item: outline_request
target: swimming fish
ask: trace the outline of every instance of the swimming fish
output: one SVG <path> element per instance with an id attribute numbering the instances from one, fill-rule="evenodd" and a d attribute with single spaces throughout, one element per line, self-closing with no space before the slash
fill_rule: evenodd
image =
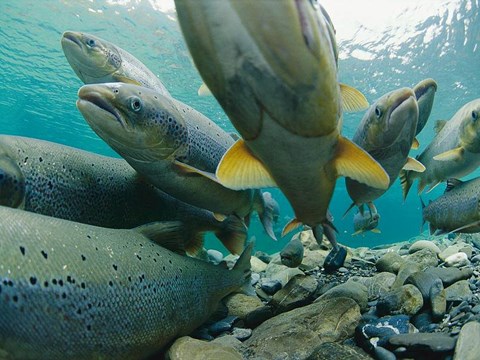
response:
<path id="1" fill-rule="evenodd" d="M 86 84 L 112 82 L 119 82 L 130 83 L 143 86 L 157 91 L 163 95 L 170 96 L 170 94 L 166 88 L 153 72 L 152 72 L 139 60 L 130 53 L 111 43 L 96 36 L 87 33 L 67 31 L 63 33 L 61 41 L 62 48 L 67 59 L 72 68 L 80 79 Z"/>
<path id="2" fill-rule="evenodd" d="M 417 101 L 419 112 L 417 127 L 415 136 L 416 136 L 423 130 L 430 115 L 432 109 L 436 91 L 437 89 L 437 83 L 432 78 L 428 78 L 421 81 L 414 86 L 413 90 L 415 94 Z M 413 144 L 413 148 L 418 148 L 419 144 L 417 139 L 415 138 Z"/>
<path id="3" fill-rule="evenodd" d="M 0 135 L 0 205 L 20 208 L 37 213 L 93 225 L 112 228 L 131 228 L 155 221 L 181 221 L 182 225 L 178 230 L 181 234 L 187 251 L 193 253 L 202 248 L 204 232 L 212 230 L 230 252 L 238 254 L 243 250 L 248 231 L 242 221 L 235 216 L 230 216 L 222 221 L 217 220 L 211 212 L 180 201 L 162 192 L 150 184 L 131 167 L 125 160 L 103 156 L 67 146 L 46 141 L 16 136 Z"/>
<path id="4" fill-rule="evenodd" d="M 175 0 L 177 14 L 182 31 L 195 64 L 205 83 L 223 108 L 242 138 L 225 153 L 215 173 L 221 183 L 232 189 L 242 189 L 278 186 L 293 207 L 296 218 L 285 227 L 284 234 L 303 224 L 312 227 L 317 240 L 321 242 L 323 233 L 333 235 L 333 225 L 327 218 L 327 209 L 333 193 L 336 177 L 349 176 L 375 187 L 386 189 L 389 183 L 388 175 L 372 157 L 350 141 L 340 135 L 342 108 L 350 104 L 347 97 L 341 97 L 341 89 L 337 79 L 336 48 L 333 30 L 315 1 L 284 1 L 273 3 L 266 1 L 195 1 Z M 362 99 L 353 96 L 353 103 L 359 108 L 365 105 Z M 335 238 L 329 237 L 335 249 L 340 249 Z"/>
<path id="5" fill-rule="evenodd" d="M 0 336 L 0 349 L 13 359 L 141 359 L 157 351 L 173 339 L 188 334 L 201 324 L 213 313 L 221 299 L 250 282 L 250 258 L 252 242 L 245 250 L 232 270 L 189 257 L 179 255 L 153 242 L 135 230 L 108 229 L 64 220 L 0 206 Z"/>
<path id="6" fill-rule="evenodd" d="M 473 233 L 480 232 L 480 178 L 478 177 L 464 182 L 453 178 L 447 180 L 447 186 L 444 194 L 426 206 L 422 200 L 422 206 L 423 224 L 428 220 L 430 233 L 441 234 L 450 232 L 469 233 Z"/>
<path id="7" fill-rule="evenodd" d="M 375 207 L 372 208 L 375 210 L 369 209 L 371 211 L 359 211 L 355 214 L 353 219 L 354 231 L 353 236 L 364 233 L 364 232 L 369 231 L 376 233 L 380 233 L 380 229 L 377 229 L 379 222 L 380 216 Z"/>
<path id="8" fill-rule="evenodd" d="M 421 154 L 415 158 L 427 168 L 423 173 L 408 171 L 402 171 L 400 175 L 403 191 L 403 198 L 405 199 L 414 180 L 419 178 L 418 191 L 419 195 L 424 189 L 429 184 L 429 192 L 440 183 L 449 178 L 459 178 L 464 176 L 475 170 L 480 164 L 480 99 L 475 99 L 462 106 L 450 120 L 437 122 L 436 130 L 437 134 L 433 140 Z"/>
<path id="9" fill-rule="evenodd" d="M 352 141 L 369 153 L 385 170 L 390 177 L 389 188 L 395 182 L 401 169 L 405 167 L 419 171 L 425 171 L 424 166 L 414 159 L 408 156 L 415 134 L 418 118 L 418 107 L 414 92 L 409 88 L 401 88 L 383 95 L 371 106 L 362 119 L 353 137 Z M 345 180 L 347 191 L 353 202 L 347 212 L 354 206 L 371 203 L 385 193 L 386 189 L 380 189 L 369 186 L 347 177 Z"/>
<path id="10" fill-rule="evenodd" d="M 214 180 L 214 173 L 218 163 L 225 152 L 234 142 L 233 137 L 199 112 L 171 97 L 167 97 L 147 88 L 122 83 L 85 85 L 79 91 L 78 108 L 94 131 L 130 164 L 136 170 L 155 186 L 178 199 L 201 208 L 207 209 L 217 214 L 230 215 L 234 214 L 242 219 L 247 218 L 252 210 L 256 210 L 268 234 L 275 239 L 272 221 L 272 208 L 259 191 L 246 190 L 240 191 L 228 189 Z"/>
<path id="11" fill-rule="evenodd" d="M 281 263 L 286 266 L 292 268 L 298 267 L 302 263 L 304 254 L 304 248 L 302 242 L 298 237 L 289 241 L 281 251 L 280 253 Z"/>

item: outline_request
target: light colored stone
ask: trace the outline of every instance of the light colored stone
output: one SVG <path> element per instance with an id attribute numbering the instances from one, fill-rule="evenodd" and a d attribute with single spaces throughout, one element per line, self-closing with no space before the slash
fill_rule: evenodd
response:
<path id="1" fill-rule="evenodd" d="M 408 262 L 419 264 L 422 268 L 422 270 L 428 267 L 433 266 L 437 266 L 439 261 L 438 262 L 438 257 L 436 253 L 430 249 L 429 248 L 425 248 L 406 256 L 405 260 Z"/>
<path id="2" fill-rule="evenodd" d="M 357 281 L 361 283 L 367 287 L 368 293 L 368 300 L 370 301 L 374 300 L 388 292 L 391 288 L 396 278 L 396 275 L 388 272 L 381 272 L 372 277 L 359 277 L 355 276 L 349 279 L 349 281 Z"/>
<path id="3" fill-rule="evenodd" d="M 306 249 L 313 251 L 314 250 L 319 250 L 320 248 L 311 230 L 305 230 L 295 235 L 292 239 L 296 238 L 298 237 Z"/>
<path id="4" fill-rule="evenodd" d="M 387 253 L 378 259 L 376 263 L 376 267 L 379 272 L 388 272 L 396 274 L 404 263 L 405 263 L 405 261 L 398 253 L 394 252 L 387 252 Z"/>
<path id="5" fill-rule="evenodd" d="M 305 248 L 302 262 L 299 267 L 299 268 L 303 270 L 311 270 L 322 265 L 324 262 L 329 252 L 330 251 L 324 250 L 315 250 L 311 251 Z"/>
<path id="6" fill-rule="evenodd" d="M 470 264 L 470 262 L 466 253 L 462 252 L 458 252 L 449 256 L 445 259 L 445 266 L 452 267 L 461 267 Z"/>
<path id="7" fill-rule="evenodd" d="M 433 242 L 428 240 L 418 240 L 411 245 L 409 249 L 409 253 L 411 254 L 420 250 L 427 248 L 431 250 L 438 255 L 441 251 L 439 247 Z"/>
<path id="8" fill-rule="evenodd" d="M 424 303 L 422 294 L 414 285 L 408 284 L 399 288 L 393 289 L 381 298 L 379 300 L 377 304 L 377 311 L 381 316 L 390 314 L 395 315 L 399 314 L 414 315 L 421 309 Z"/>
<path id="9" fill-rule="evenodd" d="M 360 311 L 363 312 L 367 310 L 368 304 L 368 290 L 366 286 L 356 281 L 349 279 L 347 282 L 336 286 L 332 288 L 315 300 L 315 302 L 323 301 L 325 299 L 334 299 L 340 297 L 346 297 L 351 298 L 357 302 L 360 307 Z"/>
<path id="10" fill-rule="evenodd" d="M 465 324 L 462 328 L 459 335 L 455 349 L 453 360 L 475 360 L 479 359 L 480 353 L 480 323 L 476 321 L 472 321 Z"/>
<path id="11" fill-rule="evenodd" d="M 303 305 L 312 301 L 312 296 L 317 288 L 318 283 L 314 276 L 306 275 L 297 275 L 290 280 L 285 286 L 285 287 L 276 292 L 268 304 L 275 308 L 278 313 L 284 312 Z"/>
<path id="12" fill-rule="evenodd" d="M 472 255 L 473 249 L 471 245 L 461 242 L 460 242 L 453 245 L 449 246 L 438 255 L 441 260 L 445 261 L 449 256 L 459 252 L 464 252 L 467 256 L 470 259 Z"/>
<path id="13" fill-rule="evenodd" d="M 244 319 L 250 313 L 256 309 L 263 306 L 263 304 L 259 298 L 255 296 L 250 296 L 243 294 L 239 293 L 235 293 L 228 296 L 223 300 L 228 309 L 228 314 L 239 317 L 240 319 Z"/>
<path id="14" fill-rule="evenodd" d="M 214 249 L 211 249 L 207 250 L 207 256 L 208 254 L 209 261 L 215 264 L 219 264 L 222 260 L 223 258 L 223 254 L 219 251 Z"/>
<path id="15" fill-rule="evenodd" d="M 266 270 L 268 264 L 267 264 L 256 257 L 254 256 L 252 256 L 250 261 L 251 267 L 251 271 L 254 272 L 259 273 Z"/>
<path id="16" fill-rule="evenodd" d="M 446 300 L 449 301 L 460 301 L 467 300 L 472 296 L 472 292 L 469 286 L 469 282 L 466 280 L 461 280 L 451 285 L 445 289 L 446 293 Z"/>
<path id="17" fill-rule="evenodd" d="M 166 356 L 168 360 L 183 360 L 187 359 L 192 360 L 243 360 L 243 356 L 234 348 L 216 343 L 199 340 L 187 336 L 179 338 L 175 341 L 168 351 Z"/>

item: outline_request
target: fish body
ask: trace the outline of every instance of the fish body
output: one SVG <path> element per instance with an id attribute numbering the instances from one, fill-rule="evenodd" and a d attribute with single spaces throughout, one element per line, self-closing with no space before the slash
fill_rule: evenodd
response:
<path id="1" fill-rule="evenodd" d="M 389 92 L 381 97 L 367 110 L 351 140 L 368 152 L 385 170 L 390 177 L 389 188 L 394 183 L 406 162 L 415 135 L 418 119 L 418 107 L 414 92 L 408 88 L 402 88 Z M 385 193 L 385 189 L 374 188 L 347 177 L 345 180 L 348 193 L 356 206 L 374 201 Z"/>
<path id="2" fill-rule="evenodd" d="M 422 131 L 426 124 L 430 115 L 432 109 L 435 96 L 437 89 L 437 84 L 434 79 L 429 78 L 421 81 L 414 86 L 413 90 L 415 94 L 417 100 L 419 111 L 418 121 L 415 135 L 418 135 Z"/>
<path id="3" fill-rule="evenodd" d="M 379 213 L 375 211 L 364 210 L 366 211 L 359 211 L 355 214 L 353 219 L 354 231 L 353 235 L 357 235 L 367 231 L 378 232 L 380 231 L 377 228 L 379 223 L 380 217 Z"/>
<path id="4" fill-rule="evenodd" d="M 452 118 L 444 123 L 433 140 L 416 159 L 427 167 L 423 173 L 408 171 L 401 173 L 404 198 L 406 197 L 413 182 L 417 177 L 419 179 L 418 190 L 419 195 L 427 185 L 431 185 L 429 191 L 440 183 L 450 178 L 460 178 L 474 171 L 480 164 L 480 99 L 476 99 L 462 106 Z"/>
<path id="5" fill-rule="evenodd" d="M 161 94 L 167 96 L 171 95 L 161 81 L 139 60 L 131 54 L 118 46 L 96 36 L 87 33 L 67 31 L 63 33 L 61 41 L 62 48 L 67 59 L 72 68 L 80 79 L 86 84 L 94 83 L 117 82 L 126 82 L 144 86 L 157 91 Z"/>
<path id="6" fill-rule="evenodd" d="M 448 179 L 446 191 L 443 195 L 431 202 L 426 207 L 422 202 L 423 208 L 423 222 L 429 222 L 431 233 L 445 233 L 449 232 L 472 233 L 480 232 L 480 179 L 479 177 L 463 182 L 456 179 Z"/>
<path id="7" fill-rule="evenodd" d="M 319 8 L 309 1 L 279 2 L 272 6 L 270 1 L 192 1 L 176 0 L 176 7 L 181 28 L 194 61 L 208 87 L 219 102 L 242 137 L 223 157 L 216 174 L 221 183 L 230 188 L 237 189 L 271 186 L 278 186 L 292 205 L 298 222 L 317 228 L 328 225 L 327 211 L 337 176 L 349 174 L 368 182 L 379 173 L 376 185 L 387 188 L 388 178 L 376 162 L 351 143 L 340 136 L 342 103 L 337 79 L 336 46 L 332 27 Z M 353 163 L 365 165 L 363 154 L 370 167 L 368 171 L 349 171 Z M 373 167 L 379 171 L 370 171 Z"/>
<path id="8" fill-rule="evenodd" d="M 248 247 L 232 271 L 192 258 L 178 255 L 158 245 L 135 231 L 101 228 L 0 206 L 0 313 L 0 349 L 13 359 L 139 359 L 159 350 L 174 338 L 189 334 L 209 317 L 223 297 L 237 290 L 249 280 L 249 260 L 252 246 Z"/>
<path id="9" fill-rule="evenodd" d="M 237 253 L 242 250 L 246 239 L 246 230 L 241 221 L 232 217 L 219 222 L 211 212 L 183 202 L 155 188 L 134 170 L 125 160 L 103 156 L 56 143 L 24 137 L 1 135 L 0 140 L 0 187 L 0 205 L 23 208 L 28 211 L 82 223 L 111 228 L 131 228 L 155 221 L 179 221 L 183 223 L 182 231 L 187 250 L 199 248 L 203 242 L 203 231 L 214 231 L 230 251 Z"/>

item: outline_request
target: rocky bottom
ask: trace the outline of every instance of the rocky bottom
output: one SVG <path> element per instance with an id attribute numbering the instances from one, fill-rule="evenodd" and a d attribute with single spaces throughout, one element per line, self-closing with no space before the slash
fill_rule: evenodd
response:
<path id="1" fill-rule="evenodd" d="M 292 268 L 283 265 L 279 254 L 256 253 L 252 260 L 252 282 L 257 296 L 234 294 L 224 299 L 223 304 L 212 319 L 188 337 L 177 339 L 167 351 L 165 357 L 172 360 L 189 359 L 227 360 L 232 359 L 310 359 L 339 359 L 343 360 L 366 359 L 480 359 L 480 236 L 464 235 L 453 238 L 446 237 L 393 244 L 382 247 L 349 249 L 345 265 L 336 272 L 328 274 L 320 266 L 329 252 L 328 246 L 319 247 L 309 230 L 296 235 L 303 245 L 303 259 L 298 267 Z M 232 256 L 222 257 L 220 253 L 210 250 L 206 254 L 211 262 L 225 261 L 231 266 L 236 258 Z"/>

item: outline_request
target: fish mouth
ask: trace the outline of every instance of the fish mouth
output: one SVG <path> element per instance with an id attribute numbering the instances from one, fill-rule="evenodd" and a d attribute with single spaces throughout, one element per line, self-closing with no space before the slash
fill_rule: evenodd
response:
<path id="1" fill-rule="evenodd" d="M 78 95 L 79 99 L 77 103 L 81 106 L 82 102 L 87 103 L 94 106 L 102 111 L 107 113 L 113 117 L 122 127 L 124 130 L 128 126 L 126 122 L 120 113 L 105 97 L 110 97 L 114 96 L 110 92 L 106 94 L 102 93 L 105 90 L 100 91 L 100 89 L 91 89 L 91 85 L 83 86 L 79 89 Z"/>
<path id="2" fill-rule="evenodd" d="M 68 31 L 64 32 L 62 37 L 62 41 L 67 41 L 75 44 L 79 47 L 82 48 L 82 43 L 79 39 L 79 34 L 74 32 L 73 32 Z"/>
<path id="3" fill-rule="evenodd" d="M 422 81 L 414 87 L 414 92 L 417 99 L 418 100 L 423 96 L 431 89 L 433 88 L 436 93 L 437 89 L 437 83 L 432 79 L 427 79 Z"/>

